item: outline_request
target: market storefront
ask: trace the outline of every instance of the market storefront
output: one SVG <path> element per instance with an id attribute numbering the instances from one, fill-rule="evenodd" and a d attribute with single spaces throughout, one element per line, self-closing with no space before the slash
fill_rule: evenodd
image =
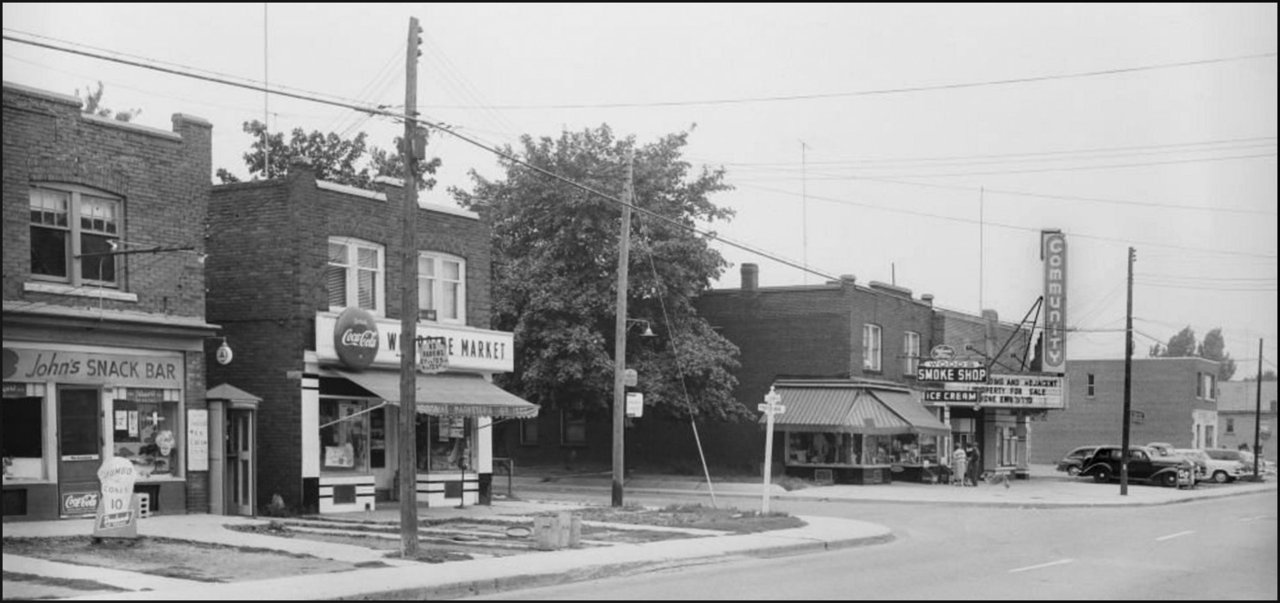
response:
<path id="1" fill-rule="evenodd" d="M 375 318 L 362 311 L 349 309 L 342 314 L 321 313 L 316 316 L 317 351 L 307 354 L 307 372 L 317 377 L 304 381 L 303 412 L 303 447 L 316 452 L 304 455 L 303 482 L 322 513 L 370 509 L 381 500 L 395 500 L 405 474 L 415 481 L 416 502 L 430 506 L 488 504 L 492 487 L 492 425 L 496 420 L 537 417 L 538 407 L 491 384 L 492 373 L 511 371 L 512 337 L 511 333 L 429 323 L 418 323 L 417 338 L 442 338 L 448 355 L 447 370 L 437 374 L 417 374 L 415 397 L 415 442 L 417 465 L 411 472 L 399 468 L 400 418 L 399 321 Z"/>
<path id="2" fill-rule="evenodd" d="M 784 473 L 788 475 L 823 482 L 854 484 L 885 484 L 895 480 L 920 481 L 937 474 L 940 449 L 944 449 L 950 430 L 921 405 L 910 389 L 880 383 L 842 380 L 785 380 L 773 384 L 787 410 L 774 418 L 775 429 L 783 432 Z"/>

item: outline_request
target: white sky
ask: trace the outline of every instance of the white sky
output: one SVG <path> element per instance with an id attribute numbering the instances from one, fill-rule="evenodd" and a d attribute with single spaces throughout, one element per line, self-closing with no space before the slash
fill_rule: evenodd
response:
<path id="1" fill-rule="evenodd" d="M 1137 355 L 1189 325 L 1199 337 L 1221 326 L 1239 379 L 1257 372 L 1258 340 L 1264 339 L 1264 369 L 1277 366 L 1277 12 L 1275 4 L 942 4 L 315 4 L 3 4 L 5 36 L 44 36 L 60 46 L 90 47 L 179 66 L 365 104 L 403 105 L 408 17 L 417 16 L 425 29 L 417 99 L 422 113 L 488 145 L 515 144 L 522 133 L 540 137 L 609 124 L 616 134 L 648 142 L 695 125 L 685 156 L 696 165 L 725 166 L 735 190 L 712 198 L 738 215 L 715 230 L 724 237 L 833 275 L 850 274 L 936 295 L 936 305 L 968 312 L 994 307 L 1006 321 L 1018 322 L 1043 292 L 1039 230 L 1062 228 L 1069 244 L 1068 327 L 1068 358 L 1123 358 L 1127 247 L 1135 247 L 1134 327 Z M 240 124 L 270 114 L 271 128 L 370 133 L 371 142 L 386 149 L 403 126 L 347 109 L 276 96 L 255 92 L 5 40 L 4 80 L 68 94 L 103 80 L 106 107 L 143 109 L 135 122 L 169 130 L 172 113 L 194 114 L 214 123 L 214 165 L 247 176 L 241 156 L 250 143 Z M 469 186 L 467 170 L 500 176 L 493 155 L 445 134 L 434 138 L 430 152 L 444 161 L 431 201 L 449 203 L 444 186 Z M 737 287 L 741 262 L 759 263 L 761 286 L 816 284 L 823 278 L 729 246 L 719 246 L 731 265 L 717 286 Z M 1115 71 L 1100 76 L 1045 77 Z M 1029 79 L 1018 83 L 954 86 Z"/>

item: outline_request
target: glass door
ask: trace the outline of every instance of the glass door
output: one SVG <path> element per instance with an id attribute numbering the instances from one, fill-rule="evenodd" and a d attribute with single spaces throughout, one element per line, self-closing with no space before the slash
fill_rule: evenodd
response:
<path id="1" fill-rule="evenodd" d="M 59 466 L 58 475 L 60 516 L 71 517 L 92 515 L 96 512 L 100 490 L 97 478 L 97 471 L 101 464 L 101 395 L 99 389 L 73 388 L 58 389 L 58 428 Z"/>

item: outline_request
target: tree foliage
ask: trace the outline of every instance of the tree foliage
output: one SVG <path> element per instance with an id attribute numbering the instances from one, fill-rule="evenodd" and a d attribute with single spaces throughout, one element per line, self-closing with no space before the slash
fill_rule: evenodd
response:
<path id="1" fill-rule="evenodd" d="M 733 398 L 738 349 L 697 315 L 692 302 L 725 269 L 727 262 L 699 235 L 685 227 L 731 218 L 733 211 L 712 204 L 710 195 L 728 189 L 722 170 L 696 170 L 681 157 L 689 133 L 670 134 L 650 144 L 637 145 L 633 137 L 618 139 L 608 126 L 561 134 L 558 139 L 523 137 L 518 152 L 507 146 L 505 154 L 620 200 L 623 196 L 628 151 L 634 151 L 634 206 L 667 218 L 663 221 L 634 210 L 631 226 L 628 277 L 628 318 L 648 320 L 660 338 L 640 338 L 641 328 L 627 329 L 627 365 L 639 374 L 638 390 L 645 395 L 646 414 L 728 420 L 753 416 Z M 472 171 L 474 191 L 452 190 L 458 201 L 491 223 L 493 242 L 493 327 L 515 333 L 515 372 L 504 377 L 506 388 L 549 409 L 608 410 L 613 396 L 617 269 L 621 208 L 619 204 L 503 158 L 504 178 L 489 180 Z"/>
<path id="2" fill-rule="evenodd" d="M 1169 339 L 1168 343 L 1164 345 L 1157 343 L 1150 350 L 1150 357 L 1199 357 L 1220 362 L 1218 381 L 1229 381 L 1236 371 L 1236 363 L 1225 350 L 1225 340 L 1219 327 L 1208 332 L 1202 342 L 1197 343 L 1195 334 L 1191 327 L 1187 326 Z"/>
<path id="3" fill-rule="evenodd" d="M 251 136 L 250 150 L 242 155 L 252 179 L 280 177 L 287 173 L 290 164 L 300 159 L 309 162 L 319 179 L 367 189 L 376 177 L 386 176 L 404 179 L 405 173 L 403 163 L 398 151 L 389 151 L 368 145 L 366 133 L 360 132 L 353 138 L 344 138 L 333 132 L 326 134 L 317 130 L 307 133 L 301 128 L 294 128 L 287 142 L 283 132 L 270 133 L 262 122 L 255 120 L 243 123 L 243 131 Z M 441 162 L 438 157 L 427 161 L 417 161 L 419 187 L 425 190 L 434 187 L 436 180 L 427 176 L 435 173 Z M 222 183 L 238 182 L 239 178 L 225 168 L 218 168 L 217 175 Z M 395 148 L 400 148 L 401 136 L 394 139 Z"/>
<path id="4" fill-rule="evenodd" d="M 143 111 L 139 108 L 123 111 L 115 111 L 102 106 L 101 102 L 104 94 L 104 84 L 98 80 L 96 92 L 87 87 L 84 91 L 85 95 L 82 99 L 82 112 L 102 117 L 109 117 L 124 122 L 129 122 Z M 77 88 L 75 96 L 81 99 L 81 93 Z"/>

